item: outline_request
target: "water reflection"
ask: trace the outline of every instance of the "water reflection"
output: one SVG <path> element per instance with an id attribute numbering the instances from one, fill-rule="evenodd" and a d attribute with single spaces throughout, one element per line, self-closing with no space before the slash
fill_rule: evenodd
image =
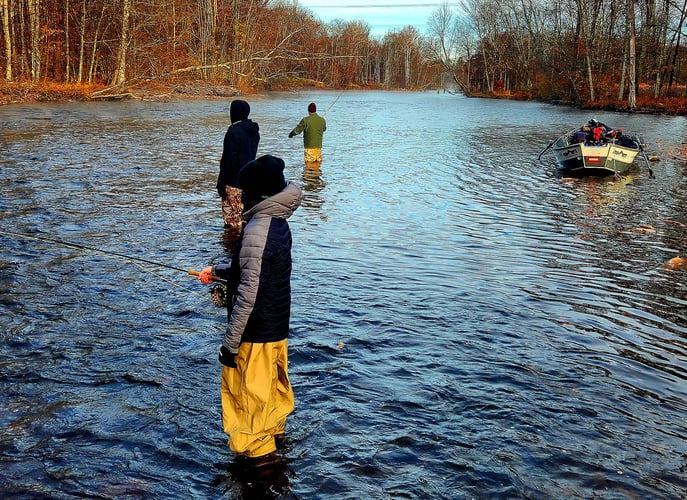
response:
<path id="1" fill-rule="evenodd" d="M 325 201 L 324 197 L 321 194 L 327 185 L 322 176 L 321 164 L 305 164 L 301 177 L 303 192 L 303 200 L 301 206 L 301 210 L 318 215 L 321 220 L 326 220 L 326 216 L 322 211 Z"/>
<path id="2" fill-rule="evenodd" d="M 316 166 L 310 166 L 306 165 L 303 171 L 302 176 L 303 186 L 304 190 L 310 193 L 316 193 L 322 191 L 326 186 L 326 184 L 322 178 L 322 174 L 321 165 L 317 164 Z"/>
<path id="3" fill-rule="evenodd" d="M 643 177 L 637 170 L 616 178 L 612 176 L 604 178 L 593 177 L 585 178 L 560 178 L 563 184 L 569 186 L 578 197 L 577 203 L 584 208 L 584 216 L 593 219 L 599 217 L 612 217 L 616 215 L 621 206 L 628 203 L 628 198 L 631 197 L 635 182 Z"/>

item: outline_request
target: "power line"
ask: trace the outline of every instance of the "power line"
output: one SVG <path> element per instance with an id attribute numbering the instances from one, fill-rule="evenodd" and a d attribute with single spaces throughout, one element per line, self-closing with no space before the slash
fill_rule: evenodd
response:
<path id="1" fill-rule="evenodd" d="M 318 4 L 301 4 L 301 6 L 311 9 L 369 9 L 384 8 L 395 9 L 403 7 L 439 7 L 444 5 L 444 3 L 439 3 L 433 2 L 431 3 L 411 3 L 413 4 L 405 3 L 383 4 L 360 4 L 342 5 L 338 4 L 334 5 Z M 459 3 L 449 3 L 448 6 L 459 6 Z"/>

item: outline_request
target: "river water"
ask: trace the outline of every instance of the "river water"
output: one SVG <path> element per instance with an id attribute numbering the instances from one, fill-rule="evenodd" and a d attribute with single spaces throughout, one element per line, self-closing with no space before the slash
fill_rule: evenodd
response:
<path id="1" fill-rule="evenodd" d="M 215 183 L 230 101 L 78 103 L 17 105 L 0 108 L 0 346 L 0 496 L 11 498 L 249 498 L 258 494 L 288 498 L 684 498 L 687 493 L 687 274 L 663 267 L 670 258 L 687 254 L 687 197 L 684 165 L 672 156 L 687 132 L 685 118 L 599 113 L 594 118 L 644 136 L 655 179 L 641 164 L 622 180 L 561 179 L 548 152 L 536 159 L 552 139 L 593 117 L 587 112 L 542 104 L 474 99 L 435 93 L 318 91 L 250 96 L 251 116 L 262 127 L 259 154 L 272 153 L 286 159 L 288 177 L 303 183 L 306 199 L 290 221 L 294 240 L 293 300 L 290 342 L 290 371 L 296 398 L 282 464 L 258 476 L 239 469 L 232 459 L 221 424 L 217 353 L 224 330 L 225 314 L 211 300 L 209 288 L 184 272 L 228 259 Z M 304 169 L 301 138 L 286 138 L 313 100 L 328 121 L 321 173 Z"/>

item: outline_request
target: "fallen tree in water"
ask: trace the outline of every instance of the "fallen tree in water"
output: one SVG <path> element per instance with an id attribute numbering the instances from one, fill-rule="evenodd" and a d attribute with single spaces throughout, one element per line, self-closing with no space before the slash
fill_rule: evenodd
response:
<path id="1" fill-rule="evenodd" d="M 148 101 L 169 101 L 182 99 L 203 98 L 231 98 L 242 94 L 240 91 L 230 86 L 202 81 L 190 81 L 173 83 L 156 81 L 155 83 L 142 81 L 136 82 L 129 81 L 125 85 L 117 86 L 106 86 L 67 84 L 12 82 L 0 84 L 0 105 L 17 103 L 38 102 L 58 102 L 104 100 L 119 100 L 134 99 Z"/>

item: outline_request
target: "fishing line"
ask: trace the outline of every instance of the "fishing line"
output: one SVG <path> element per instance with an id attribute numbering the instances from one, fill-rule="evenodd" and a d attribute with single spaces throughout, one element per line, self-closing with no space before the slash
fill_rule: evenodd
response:
<path id="1" fill-rule="evenodd" d="M 205 295 L 195 290 L 192 290 L 174 281 L 151 270 L 145 268 L 141 263 L 133 262 L 132 261 L 132 265 L 139 267 L 143 271 L 153 276 L 159 280 L 163 281 L 183 290 L 191 294 L 198 296 Z"/>
<path id="2" fill-rule="evenodd" d="M 198 271 L 189 270 L 159 262 L 152 261 L 144 258 L 136 257 L 113 251 L 100 249 L 80 244 L 43 236 L 25 234 L 8 231 L 0 230 L 0 234 L 31 240 L 39 241 L 91 252 L 112 256 L 131 261 L 140 262 L 189 274 L 197 276 Z M 215 281 L 223 281 L 216 278 Z"/>
<path id="3" fill-rule="evenodd" d="M 322 115 L 323 118 L 328 112 L 329 112 L 339 99 L 343 93 L 343 90 L 337 97 L 333 103 L 327 109 Z"/>

